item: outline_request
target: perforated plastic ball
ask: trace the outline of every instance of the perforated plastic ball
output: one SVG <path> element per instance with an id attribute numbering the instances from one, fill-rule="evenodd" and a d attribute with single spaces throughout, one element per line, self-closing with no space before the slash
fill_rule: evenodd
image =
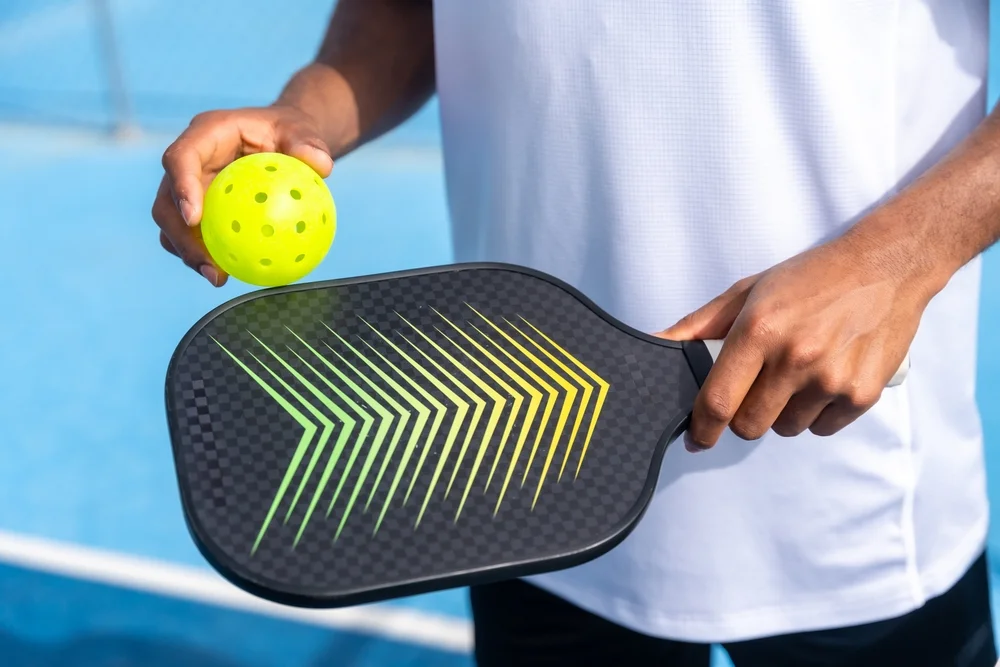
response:
<path id="1" fill-rule="evenodd" d="M 266 287 L 290 284 L 304 277 L 317 267 L 327 254 L 336 232 L 336 208 L 328 187 L 313 169 L 298 159 L 280 153 L 258 153 L 239 158 L 220 171 L 206 191 L 201 225 L 204 241 L 211 256 L 222 270 L 245 283 Z"/>

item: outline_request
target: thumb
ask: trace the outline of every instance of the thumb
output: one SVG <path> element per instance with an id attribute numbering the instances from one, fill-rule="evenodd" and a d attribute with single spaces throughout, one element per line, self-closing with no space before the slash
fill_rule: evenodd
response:
<path id="1" fill-rule="evenodd" d="M 690 313 L 671 326 L 655 335 L 659 337 L 677 341 L 721 339 L 727 335 L 734 321 L 741 311 L 750 292 L 750 287 L 738 284 L 728 290 L 700 308 Z"/>
<path id="2" fill-rule="evenodd" d="M 333 167 L 333 161 L 326 143 L 312 132 L 306 129 L 299 129 L 285 134 L 278 142 L 278 151 L 296 158 L 306 163 L 323 178 L 328 177 Z"/>

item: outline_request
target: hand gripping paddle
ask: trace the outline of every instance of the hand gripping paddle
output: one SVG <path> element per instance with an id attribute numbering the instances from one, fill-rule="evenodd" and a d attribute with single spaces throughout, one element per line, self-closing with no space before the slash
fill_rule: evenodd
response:
<path id="1" fill-rule="evenodd" d="M 182 503 L 190 531 L 204 557 L 232 583 L 260 597 L 298 606 L 337 607 L 555 570 L 596 558 L 621 541 L 639 520 L 653 492 L 664 450 L 685 428 L 696 395 L 720 347 L 719 343 L 666 341 L 634 330 L 609 317 L 573 288 L 539 272 L 507 265 L 457 265 L 442 268 L 280 288 L 237 297 L 194 325 L 175 351 L 166 376 L 166 403 Z"/>

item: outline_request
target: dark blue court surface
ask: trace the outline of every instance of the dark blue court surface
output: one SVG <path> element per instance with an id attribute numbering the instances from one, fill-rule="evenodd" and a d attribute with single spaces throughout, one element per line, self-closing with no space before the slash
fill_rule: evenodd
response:
<path id="1" fill-rule="evenodd" d="M 471 638 L 464 593 L 457 591 L 334 613 L 289 610 L 254 600 L 217 578 L 193 547 L 181 516 L 163 410 L 163 373 L 177 340 L 204 312 L 247 289 L 235 282 L 217 291 L 160 249 L 149 209 L 161 173 L 159 155 L 193 113 L 206 109 L 269 102 L 292 71 L 311 57 L 331 8 L 326 0 L 272 3 L 231 0 L 136 0 L 111 2 L 125 83 L 143 135 L 126 143 L 111 141 L 104 132 L 114 119 L 95 3 L 89 0 L 3 0 L 0 9 L 0 266 L 8 284 L 0 300 L 0 445 L 0 649 L 0 664 L 15 667 L 61 665 L 291 666 L 470 665 Z M 435 108 L 431 106 L 406 127 L 338 165 L 328 181 L 338 206 L 340 229 L 331 253 L 310 281 L 451 262 Z M 979 389 L 989 449 L 1000 443 L 1000 256 L 988 256 L 983 281 Z M 989 451 L 993 497 L 1000 499 L 1000 457 Z"/>

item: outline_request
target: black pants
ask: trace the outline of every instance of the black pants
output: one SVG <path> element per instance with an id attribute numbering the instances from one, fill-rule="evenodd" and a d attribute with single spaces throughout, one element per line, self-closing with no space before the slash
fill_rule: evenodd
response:
<path id="1" fill-rule="evenodd" d="M 898 618 L 860 626 L 781 636 L 724 645 L 736 667 L 893 667 L 994 667 L 997 662 L 990 606 L 987 559 L 984 554 L 949 592 L 932 599 L 916 611 Z M 471 588 L 471 604 L 475 624 L 476 662 L 481 667 L 587 666 L 604 667 L 709 667 L 710 646 L 658 639 L 625 629 L 582 610 L 530 584 L 517 580 Z"/>

